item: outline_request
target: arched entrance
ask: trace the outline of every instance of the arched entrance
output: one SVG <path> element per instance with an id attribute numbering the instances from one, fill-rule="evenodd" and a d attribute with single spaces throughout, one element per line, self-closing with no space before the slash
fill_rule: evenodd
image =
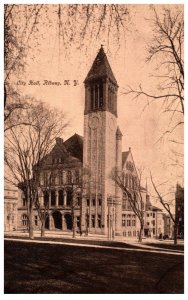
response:
<path id="1" fill-rule="evenodd" d="M 46 212 L 45 225 L 45 229 L 49 229 L 49 216 Z"/>
<path id="2" fill-rule="evenodd" d="M 67 230 L 72 230 L 73 227 L 72 218 L 71 214 L 65 214 L 65 216 L 64 216 L 66 224 Z"/>
<path id="3" fill-rule="evenodd" d="M 63 230 L 62 229 L 62 214 L 58 211 L 56 211 L 52 213 L 52 215 L 54 222 L 54 228 L 59 229 Z"/>

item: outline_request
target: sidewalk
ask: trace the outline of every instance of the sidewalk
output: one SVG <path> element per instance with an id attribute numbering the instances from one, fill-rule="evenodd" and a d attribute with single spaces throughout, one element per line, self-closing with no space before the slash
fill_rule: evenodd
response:
<path id="1" fill-rule="evenodd" d="M 138 243 L 137 239 L 129 238 L 125 238 L 116 237 L 114 241 L 109 241 L 109 245 L 99 245 L 93 243 L 94 242 L 108 242 L 107 236 L 102 235 L 90 234 L 88 236 L 84 236 L 77 235 L 75 240 L 72 239 L 72 232 L 52 231 L 45 231 L 45 240 L 30 240 L 24 238 L 28 238 L 28 233 L 16 231 L 13 232 L 5 232 L 5 240 L 12 240 L 37 243 L 58 244 L 75 246 L 88 247 L 101 248 L 119 250 L 130 251 L 149 252 L 167 254 L 180 255 L 184 255 L 184 251 L 175 249 L 161 248 L 156 246 L 162 244 L 164 245 L 168 244 L 172 244 L 172 241 L 160 241 L 153 239 L 149 239 L 149 241 L 144 239 L 142 243 Z M 33 235 L 37 238 L 40 238 L 40 231 L 35 231 Z M 113 247 L 113 243 L 122 243 L 122 247 L 117 246 Z M 156 244 L 156 245 L 147 245 L 148 242 Z M 70 239 L 70 241 L 63 241 L 63 239 Z M 55 241 L 49 239 L 51 239 L 58 239 Z M 126 245 L 129 245 L 129 248 L 126 248 Z M 93 241 L 90 245 L 89 241 Z M 84 243 L 87 241 L 88 243 Z M 181 243 L 182 245 L 182 240 Z"/>

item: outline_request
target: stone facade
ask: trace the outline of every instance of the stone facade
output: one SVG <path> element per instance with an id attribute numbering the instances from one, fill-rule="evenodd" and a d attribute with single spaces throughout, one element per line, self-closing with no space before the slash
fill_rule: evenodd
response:
<path id="1" fill-rule="evenodd" d="M 4 228 L 5 232 L 8 231 L 16 230 L 17 228 L 17 214 L 18 196 L 18 188 L 15 187 L 11 184 L 5 181 L 4 194 Z"/>
<path id="2" fill-rule="evenodd" d="M 56 139 L 56 143 L 53 149 L 47 156 L 43 165 L 40 176 L 40 197 L 41 209 L 43 213 L 46 213 L 45 228 L 49 230 L 55 230 L 53 229 L 71 231 L 73 227 L 72 218 L 72 210 L 74 207 L 74 214 L 75 218 L 76 230 L 80 231 L 80 219 L 81 197 L 82 162 L 80 159 L 80 151 L 76 152 L 78 157 L 71 155 L 71 149 L 79 148 L 83 143 L 82 139 L 83 138 L 76 134 L 65 142 L 59 138 Z M 28 223 L 27 218 L 27 202 L 24 194 L 20 189 L 19 193 L 18 214 L 18 230 L 27 230 Z M 34 207 L 33 223 L 35 231 L 41 229 L 41 223 L 38 212 Z M 74 203 L 73 200 L 73 194 L 74 196 Z"/>
<path id="3" fill-rule="evenodd" d="M 51 230 L 72 230 L 72 216 L 75 215 L 76 229 L 77 231 L 108 235 L 111 238 L 118 236 L 134 237 L 138 235 L 140 227 L 138 218 L 131 209 L 128 199 L 123 195 L 122 191 L 114 181 L 111 176 L 112 171 L 115 169 L 119 175 L 123 176 L 124 184 L 131 189 L 137 189 L 139 184 L 138 175 L 130 147 L 127 152 L 122 152 L 122 134 L 117 124 L 117 95 L 118 85 L 102 47 L 101 47 L 87 76 L 84 82 L 85 86 L 84 132 L 84 138 L 76 134 L 71 137 L 65 142 L 60 138 L 56 138 L 56 144 L 52 150 L 45 158 L 41 172 L 40 191 L 40 200 L 44 207 L 47 202 L 48 206 L 46 213 L 46 217 L 45 228 Z M 147 192 L 143 187 L 140 192 L 142 203 L 142 208 L 145 219 L 145 232 L 146 236 L 150 231 L 154 235 L 158 235 L 158 227 L 153 224 L 152 229 L 146 225 L 149 222 L 147 210 L 151 210 L 153 223 L 153 214 L 155 214 L 155 223 L 162 219 L 159 218 L 160 210 L 153 212 L 153 208 L 149 207 L 147 200 Z M 18 208 L 18 229 L 26 230 L 28 225 L 27 220 L 27 204 L 22 193 L 20 193 Z M 36 208 L 34 210 L 34 229 L 40 229 L 41 225 Z"/>

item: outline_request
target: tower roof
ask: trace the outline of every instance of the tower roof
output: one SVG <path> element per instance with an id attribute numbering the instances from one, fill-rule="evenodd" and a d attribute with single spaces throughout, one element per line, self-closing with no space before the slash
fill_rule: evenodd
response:
<path id="1" fill-rule="evenodd" d="M 120 130 L 120 129 L 118 125 L 116 132 L 116 139 L 118 140 L 122 140 L 122 136 L 123 136 Z"/>
<path id="2" fill-rule="evenodd" d="M 85 83 L 89 81 L 97 79 L 103 77 L 108 77 L 113 83 L 117 85 L 117 82 L 111 68 L 106 55 L 104 51 L 102 44 L 101 47 L 96 57 L 88 74 L 84 82 Z"/>

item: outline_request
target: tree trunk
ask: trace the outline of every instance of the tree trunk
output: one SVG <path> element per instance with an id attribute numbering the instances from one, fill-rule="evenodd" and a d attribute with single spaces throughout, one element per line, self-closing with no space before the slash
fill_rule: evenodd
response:
<path id="1" fill-rule="evenodd" d="M 44 237 L 45 235 L 45 222 L 43 222 L 45 221 L 41 222 L 41 237 Z"/>
<path id="2" fill-rule="evenodd" d="M 30 239 L 34 239 L 34 233 L 32 221 L 32 218 L 29 218 L 29 237 Z"/>
<path id="3" fill-rule="evenodd" d="M 73 212 L 73 238 L 76 238 L 76 227 L 75 224 L 76 226 L 75 221 L 75 217 Z"/>
<path id="4" fill-rule="evenodd" d="M 174 226 L 174 245 L 177 245 L 177 240 L 178 230 L 178 226 L 176 223 Z"/>
<path id="5" fill-rule="evenodd" d="M 143 232 L 143 225 L 142 223 L 140 228 L 138 241 L 141 242 L 142 242 Z"/>
<path id="6" fill-rule="evenodd" d="M 33 210 L 31 206 L 29 213 L 28 222 L 29 220 L 29 237 L 30 239 L 34 239 L 34 235 L 33 224 Z"/>

